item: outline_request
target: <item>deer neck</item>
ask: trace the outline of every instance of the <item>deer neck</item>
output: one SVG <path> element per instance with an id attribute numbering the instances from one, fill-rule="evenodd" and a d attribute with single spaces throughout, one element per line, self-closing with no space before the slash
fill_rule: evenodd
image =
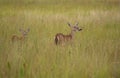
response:
<path id="1" fill-rule="evenodd" d="M 70 36 L 71 35 L 73 39 L 74 37 L 75 32 L 71 30 Z"/>
<path id="2" fill-rule="evenodd" d="M 28 36 L 25 34 L 21 35 L 25 38 Z"/>

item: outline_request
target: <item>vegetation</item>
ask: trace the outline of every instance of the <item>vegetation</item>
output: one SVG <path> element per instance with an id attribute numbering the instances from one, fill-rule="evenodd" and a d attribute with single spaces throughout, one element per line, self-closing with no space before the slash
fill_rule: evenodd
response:
<path id="1" fill-rule="evenodd" d="M 120 21 L 120 0 L 80 0 L 82 1 L 76 0 L 38 0 L 0 0 L 0 78 L 120 78 Z M 74 24 L 79 21 L 79 27 L 81 27 L 84 29 L 82 31 L 75 34 L 75 38 L 72 43 L 67 43 L 63 46 L 56 46 L 54 42 L 54 36 L 60 32 L 66 34 L 70 33 L 70 29 L 67 25 L 67 22 Z M 14 34 L 20 36 L 21 34 L 19 31 L 20 28 L 25 29 L 30 28 L 30 32 L 28 34 L 27 38 L 23 41 L 19 40 L 12 43 L 11 39 Z"/>

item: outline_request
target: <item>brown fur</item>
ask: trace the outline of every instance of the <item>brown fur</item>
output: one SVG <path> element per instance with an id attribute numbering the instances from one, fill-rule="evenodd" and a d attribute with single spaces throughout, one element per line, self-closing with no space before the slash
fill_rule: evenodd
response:
<path id="1" fill-rule="evenodd" d="M 13 35 L 11 39 L 12 39 L 12 42 L 20 40 L 21 41 L 25 39 L 25 38 L 26 37 L 22 36 Z"/>
<path id="2" fill-rule="evenodd" d="M 11 42 L 18 41 L 24 41 L 24 40 L 28 34 L 29 30 L 30 31 L 29 27 L 27 30 L 19 29 L 20 33 L 21 31 L 21 36 L 15 35 L 13 35 L 11 39 L 13 41 Z"/>
<path id="3" fill-rule="evenodd" d="M 55 39 L 56 46 L 57 44 L 61 44 L 67 41 L 70 41 L 72 39 L 72 35 L 71 34 L 69 35 L 65 35 L 61 33 L 57 33 L 59 34 L 56 34 Z"/>

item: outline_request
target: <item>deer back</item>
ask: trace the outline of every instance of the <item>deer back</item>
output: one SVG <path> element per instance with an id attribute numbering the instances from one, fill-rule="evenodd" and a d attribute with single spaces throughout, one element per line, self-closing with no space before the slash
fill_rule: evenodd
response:
<path id="1" fill-rule="evenodd" d="M 65 35 L 61 33 L 57 33 L 59 34 L 56 34 L 55 39 L 55 43 L 57 44 L 61 44 L 72 39 L 72 35 Z"/>
<path id="2" fill-rule="evenodd" d="M 12 38 L 12 42 L 20 40 L 24 40 L 26 38 L 23 36 L 13 35 Z"/>

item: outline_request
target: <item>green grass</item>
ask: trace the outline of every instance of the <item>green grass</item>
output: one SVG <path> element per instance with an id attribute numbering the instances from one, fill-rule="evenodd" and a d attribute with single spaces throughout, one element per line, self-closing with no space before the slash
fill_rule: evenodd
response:
<path id="1" fill-rule="evenodd" d="M 63 0 L 57 1 L 53 0 L 49 1 L 45 0 L 36 1 L 30 0 L 25 0 L 27 1 L 21 0 L 22 1 L 16 0 L 17 1 L 11 0 L 11 2 L 5 0 L 0 0 L 0 7 L 0 78 L 119 78 L 120 76 L 120 19 L 120 8 L 119 10 L 120 5 L 119 0 L 93 0 L 89 1 L 85 0 L 83 1 L 75 0 L 77 1 L 72 0 L 68 1 L 69 0 Z M 67 22 L 74 24 L 79 21 L 79 26 L 83 28 L 83 31 L 75 33 L 75 38 L 72 43 L 68 43 L 63 46 L 56 46 L 54 42 L 54 36 L 59 32 L 66 34 L 69 34 L 70 30 L 69 26 L 67 26 Z M 11 43 L 11 38 L 13 34 L 20 35 L 19 28 L 25 29 L 30 28 L 30 32 L 29 32 L 28 37 L 24 42 L 18 41 Z"/>

